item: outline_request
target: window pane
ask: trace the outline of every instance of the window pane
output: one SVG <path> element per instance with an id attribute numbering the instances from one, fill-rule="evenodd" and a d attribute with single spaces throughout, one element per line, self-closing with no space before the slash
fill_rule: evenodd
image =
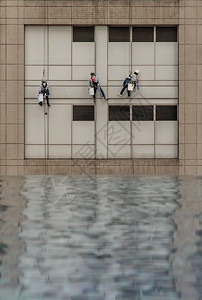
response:
<path id="1" fill-rule="evenodd" d="M 156 41 L 159 42 L 177 42 L 177 27 L 157 27 L 156 30 Z"/>
<path id="2" fill-rule="evenodd" d="M 94 27 L 73 27 L 73 42 L 94 42 Z"/>
<path id="3" fill-rule="evenodd" d="M 154 40 L 154 28 L 152 27 L 133 27 L 133 42 L 153 42 Z"/>
<path id="4" fill-rule="evenodd" d="M 130 121 L 130 107 L 128 106 L 109 106 L 109 121 Z"/>
<path id="5" fill-rule="evenodd" d="M 109 42 L 129 42 L 130 40 L 129 27 L 109 27 Z"/>
<path id="6" fill-rule="evenodd" d="M 84 106 L 78 105 L 80 106 L 73 106 L 73 121 L 94 121 L 94 106 Z"/>
<path id="7" fill-rule="evenodd" d="M 166 121 L 164 120 L 172 121 L 176 121 L 177 119 L 177 106 L 175 105 L 171 105 L 167 106 L 165 105 L 159 106 L 161 105 L 157 106 L 156 107 L 156 120 L 159 121 Z"/>
<path id="8" fill-rule="evenodd" d="M 138 105 L 136 105 L 132 107 L 132 120 L 135 121 L 153 121 L 154 117 L 153 119 L 153 106 L 151 105 L 142 106 Z"/>

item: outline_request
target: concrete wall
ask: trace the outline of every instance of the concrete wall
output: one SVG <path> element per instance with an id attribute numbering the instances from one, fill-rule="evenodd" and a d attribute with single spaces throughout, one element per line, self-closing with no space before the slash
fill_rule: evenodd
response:
<path id="1" fill-rule="evenodd" d="M 163 1 L 157 0 L 149 1 L 123 0 L 75 1 L 22 1 L 1 1 L 0 5 L 0 58 L 1 62 L 0 79 L 1 138 L 0 142 L 1 150 L 0 156 L 1 174 L 22 174 L 31 173 L 35 174 L 46 173 L 67 173 L 71 174 L 80 173 L 97 173 L 154 174 L 202 174 L 202 144 L 201 140 L 202 132 L 202 104 L 201 93 L 202 75 L 201 46 L 202 42 L 201 35 L 202 6 L 201 1 L 173 0 Z M 25 124 L 30 125 L 25 113 L 30 113 L 29 109 L 25 104 L 27 100 L 24 91 L 25 79 L 25 74 L 29 74 L 30 70 L 25 68 L 25 51 L 24 25 L 45 25 L 63 25 L 67 26 L 78 25 L 100 25 L 104 26 L 111 25 L 179 25 L 179 106 L 178 110 L 179 136 L 179 154 L 178 159 L 101 159 L 94 160 L 60 159 L 25 159 L 27 151 L 24 144 L 26 139 Z M 97 67 L 105 81 L 105 71 L 100 63 Z M 100 101 L 96 108 L 105 110 L 103 106 Z M 59 112 L 54 110 L 52 117 L 54 119 Z M 52 138 L 54 142 L 58 138 L 56 134 Z M 36 125 L 43 128 L 43 119 L 41 124 Z M 97 121 L 97 129 L 102 124 Z M 53 153 L 57 153 L 57 149 L 53 149 Z M 36 75 L 39 71 L 35 67 Z M 66 77 L 66 72 L 62 73 Z M 101 144 L 97 146 L 102 148 Z"/>

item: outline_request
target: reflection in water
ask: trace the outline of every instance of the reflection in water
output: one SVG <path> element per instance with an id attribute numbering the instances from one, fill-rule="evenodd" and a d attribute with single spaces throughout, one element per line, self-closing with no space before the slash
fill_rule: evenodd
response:
<path id="1" fill-rule="evenodd" d="M 19 281 L 20 269 L 18 268 L 19 256 L 25 251 L 23 242 L 18 236 L 20 228 L 20 223 L 24 218 L 21 213 L 25 206 L 25 199 L 20 196 L 21 188 L 23 181 L 23 177 L 13 177 L 1 177 L 0 182 L 0 300 L 11 300 L 19 299 L 20 289 Z"/>
<path id="2" fill-rule="evenodd" d="M 200 300 L 202 296 L 200 284 L 201 267 L 199 258 L 202 244 L 200 224 L 202 209 L 200 178 L 196 177 L 154 176 L 94 176 L 90 177 L 80 176 L 26 176 L 22 187 L 18 188 L 10 198 L 2 196 L 0 204 L 6 206 L 5 211 L 0 214 L 3 237 L 0 241 L 7 246 L 1 248 L 6 253 L 0 255 L 2 262 L 1 270 L 7 270 L 2 276 L 0 283 L 4 296 L 8 293 L 8 286 L 13 293 L 12 297 L 5 297 L 0 300 L 30 299 L 105 300 Z M 15 229 L 15 233 L 5 229 L 10 226 Z M 13 240 L 12 249 L 10 240 Z"/>

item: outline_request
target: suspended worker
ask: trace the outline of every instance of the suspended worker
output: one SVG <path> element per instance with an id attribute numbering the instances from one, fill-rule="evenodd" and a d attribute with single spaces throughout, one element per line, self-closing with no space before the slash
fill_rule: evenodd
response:
<path id="1" fill-rule="evenodd" d="M 101 88 L 98 77 L 94 72 L 91 72 L 90 75 L 89 84 L 90 88 L 93 88 L 93 94 L 89 93 L 94 96 L 93 97 L 94 103 L 96 98 L 96 93 L 97 89 L 98 89 L 100 97 L 105 99 L 106 101 L 107 99 L 102 88 Z"/>
<path id="2" fill-rule="evenodd" d="M 44 77 L 41 81 L 41 83 L 39 89 L 38 95 L 39 105 L 42 106 L 43 106 L 43 99 L 46 98 L 47 105 L 50 107 L 49 98 L 50 92 L 48 86 L 48 84 L 45 78 Z"/>
<path id="3" fill-rule="evenodd" d="M 127 89 L 128 97 L 130 97 L 130 92 L 128 88 L 128 84 L 131 82 L 131 72 L 128 77 L 127 76 L 123 82 L 123 87 L 121 91 L 118 95 L 118 96 L 122 96 L 122 95 L 125 90 L 126 89 Z"/>
<path id="4" fill-rule="evenodd" d="M 131 74 L 131 83 L 134 84 L 134 91 L 137 86 L 137 90 L 139 90 L 139 86 L 138 81 L 139 81 L 138 77 L 139 73 L 139 70 L 135 70 L 133 74 Z"/>

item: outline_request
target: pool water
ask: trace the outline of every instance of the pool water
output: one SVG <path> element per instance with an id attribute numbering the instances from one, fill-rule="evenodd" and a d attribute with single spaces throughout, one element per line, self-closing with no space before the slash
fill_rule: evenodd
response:
<path id="1" fill-rule="evenodd" d="M 79 176 L 45 176 L 0 176 L 0 300 L 36 300 L 40 299 L 89 300 L 202 300 L 202 177 L 196 176 Z"/>

